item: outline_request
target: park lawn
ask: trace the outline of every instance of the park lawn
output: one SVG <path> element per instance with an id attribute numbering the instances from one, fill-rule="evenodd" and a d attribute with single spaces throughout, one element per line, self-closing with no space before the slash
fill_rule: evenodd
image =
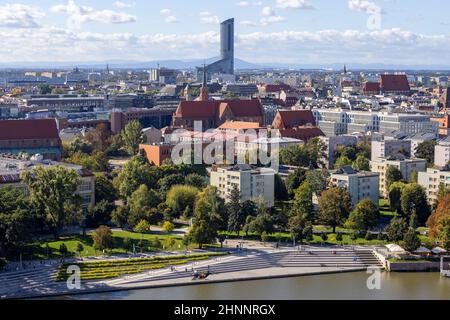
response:
<path id="1" fill-rule="evenodd" d="M 376 239 L 372 240 L 366 240 L 363 238 L 359 238 L 356 240 L 352 240 L 350 234 L 343 234 L 343 241 L 339 243 L 336 239 L 336 234 L 328 233 L 328 241 L 323 241 L 320 235 L 314 234 L 314 240 L 308 243 L 311 244 L 336 245 L 382 245 L 388 243 L 385 241 L 381 241 Z M 292 236 L 288 233 L 282 233 L 278 232 L 273 234 L 269 235 L 269 242 L 274 242 L 281 241 L 281 243 L 287 243 L 291 244 L 293 240 L 292 241 Z M 261 241 L 261 237 L 256 234 L 250 232 L 248 236 L 245 236 L 245 233 L 241 232 L 240 237 L 244 236 L 244 240 L 250 240 Z M 236 232 L 223 232 L 219 234 L 221 234 L 229 237 L 230 238 L 238 238 Z"/>
<path id="2" fill-rule="evenodd" d="M 125 231 L 113 231 L 113 238 L 114 244 L 112 249 L 105 253 L 98 250 L 94 250 L 92 237 L 90 233 L 85 236 L 77 235 L 62 237 L 58 240 L 50 240 L 33 243 L 26 247 L 22 258 L 26 260 L 57 259 L 61 258 L 62 256 L 58 249 L 63 242 L 68 248 L 68 257 L 73 257 L 77 254 L 76 250 L 79 243 L 83 245 L 84 249 L 82 253 L 82 257 L 98 255 L 99 256 L 112 254 L 113 255 L 130 253 L 124 249 L 124 239 L 130 239 L 130 243 L 135 244 L 136 252 L 161 251 L 176 251 L 187 249 L 182 240 L 182 236 L 178 235 L 162 234 L 141 234 Z M 47 252 L 47 244 L 49 248 L 49 252 Z M 141 242 L 143 246 L 141 251 Z"/>
<path id="3" fill-rule="evenodd" d="M 380 209 L 380 213 L 382 217 L 392 218 L 396 216 L 397 216 L 397 214 L 396 212 L 392 212 L 390 206 L 389 201 L 385 199 L 380 199 L 379 205 Z"/>

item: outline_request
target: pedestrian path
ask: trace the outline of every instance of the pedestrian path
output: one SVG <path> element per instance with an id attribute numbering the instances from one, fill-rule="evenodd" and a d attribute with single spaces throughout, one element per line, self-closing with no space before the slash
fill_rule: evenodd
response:
<path id="1" fill-rule="evenodd" d="M 109 280 L 82 282 L 82 291 L 120 288 L 133 286 L 137 287 L 141 284 L 161 283 L 161 282 L 177 284 L 181 280 L 185 281 L 193 278 L 195 273 L 208 273 L 213 277 L 220 274 L 222 278 L 226 278 L 227 274 L 234 274 L 260 270 L 263 275 L 265 269 L 285 269 L 291 272 L 296 270 L 300 271 L 315 268 L 319 269 L 330 268 L 342 270 L 350 270 L 363 269 L 373 266 L 381 267 L 381 263 L 370 250 L 362 250 L 340 249 L 335 250 L 323 249 L 311 249 L 303 246 L 302 250 L 252 250 L 204 261 L 191 263 L 181 266 L 172 267 Z M 54 265 L 32 270 L 27 270 L 0 274 L 0 298 L 11 298 L 74 293 L 68 290 L 65 282 L 56 282 L 55 277 L 58 267 Z"/>

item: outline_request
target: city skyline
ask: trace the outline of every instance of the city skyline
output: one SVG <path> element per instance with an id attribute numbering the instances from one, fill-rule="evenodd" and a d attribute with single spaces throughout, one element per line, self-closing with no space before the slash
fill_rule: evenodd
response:
<path id="1" fill-rule="evenodd" d="M 218 56 L 217 49 L 220 45 L 220 22 L 230 18 L 236 18 L 236 58 L 259 64 L 280 63 L 298 65 L 323 65 L 340 63 L 355 64 L 379 64 L 448 66 L 446 58 L 450 53 L 447 45 L 450 35 L 445 29 L 450 22 L 445 14 L 450 4 L 441 1 L 433 0 L 427 3 L 396 1 L 341 0 L 332 2 L 321 0 L 281 0 L 209 2 L 204 0 L 184 2 L 176 0 L 159 3 L 148 3 L 144 1 L 91 1 L 27 0 L 0 4 L 0 35 L 6 40 L 0 51 L 0 60 L 4 63 L 36 62 L 103 61 L 111 60 L 138 61 L 207 59 Z"/>

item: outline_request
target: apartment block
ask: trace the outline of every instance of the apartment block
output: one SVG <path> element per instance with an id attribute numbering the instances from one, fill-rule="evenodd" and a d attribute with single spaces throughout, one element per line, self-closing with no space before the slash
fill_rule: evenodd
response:
<path id="1" fill-rule="evenodd" d="M 350 194 L 353 206 L 355 206 L 364 199 L 370 199 L 374 204 L 378 206 L 380 197 L 379 186 L 380 177 L 378 173 L 368 172 L 359 172 L 350 167 L 345 167 L 331 173 L 331 177 L 330 184 L 334 186 L 346 189 Z"/>
<path id="2" fill-rule="evenodd" d="M 395 160 L 395 158 L 387 159 L 389 158 L 379 158 L 371 161 L 371 171 L 380 174 L 380 182 L 379 186 L 380 190 L 380 194 L 383 198 L 388 196 L 388 191 L 386 185 L 386 172 L 389 166 L 393 166 L 400 170 L 402 174 L 403 180 L 409 181 L 413 172 L 425 172 L 427 167 L 427 162 L 423 159 L 407 159 L 403 157 L 398 156 Z"/>
<path id="3" fill-rule="evenodd" d="M 402 154 L 406 156 L 411 156 L 411 141 L 407 140 L 403 140 L 391 139 L 393 140 L 376 141 L 372 141 L 372 151 L 371 160 L 375 160 L 379 158 L 388 158 L 394 156 L 398 154 Z"/>
<path id="4" fill-rule="evenodd" d="M 249 200 L 256 200 L 260 198 L 264 199 L 267 207 L 274 207 L 274 191 L 275 171 L 267 168 L 257 168 L 246 165 L 238 165 L 231 167 L 213 168 L 210 174 L 210 184 L 218 188 L 220 196 L 227 201 L 229 200 L 230 194 L 234 187 L 237 186 L 240 192 L 242 202 Z"/>
<path id="5" fill-rule="evenodd" d="M 447 144 L 439 144 L 435 146 L 435 160 L 434 162 L 437 167 L 442 167 L 440 168 L 447 166 L 450 162 L 450 143 L 445 143 Z"/>
<path id="6" fill-rule="evenodd" d="M 81 178 L 81 184 L 79 185 L 77 193 L 82 197 L 82 207 L 86 209 L 91 205 L 95 205 L 95 177 L 93 173 L 85 169 L 81 166 L 48 160 L 44 160 L 43 155 L 36 155 L 31 158 L 31 160 L 26 160 L 17 156 L 0 154 L 0 187 L 11 186 L 23 190 L 24 193 L 28 193 L 26 185 L 21 180 L 21 173 L 26 170 L 31 170 L 37 167 L 43 167 L 62 166 L 66 168 L 75 170 Z"/>
<path id="7" fill-rule="evenodd" d="M 438 195 L 440 187 L 443 186 L 450 188 L 450 171 L 443 171 L 436 169 L 429 169 L 425 172 L 419 172 L 418 183 L 426 189 L 428 199 L 431 204 L 435 203 L 438 199 Z"/>

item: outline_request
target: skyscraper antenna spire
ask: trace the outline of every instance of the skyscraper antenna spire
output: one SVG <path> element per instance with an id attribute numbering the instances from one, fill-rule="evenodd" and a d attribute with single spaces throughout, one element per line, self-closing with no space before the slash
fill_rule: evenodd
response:
<path id="1" fill-rule="evenodd" d="M 205 88 L 207 87 L 207 76 L 206 69 L 206 65 L 204 62 L 203 67 L 203 74 L 202 83 L 202 87 Z"/>

